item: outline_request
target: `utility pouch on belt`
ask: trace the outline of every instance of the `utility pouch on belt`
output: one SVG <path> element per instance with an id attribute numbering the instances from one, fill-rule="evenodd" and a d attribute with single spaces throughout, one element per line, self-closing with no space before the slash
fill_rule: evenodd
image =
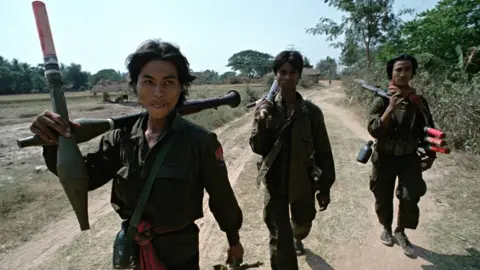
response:
<path id="1" fill-rule="evenodd" d="M 134 244 L 133 242 L 129 242 L 131 246 L 127 248 L 127 237 L 128 221 L 123 221 L 122 223 L 121 230 L 117 234 L 114 242 L 113 253 L 113 269 L 132 269 L 135 267 Z"/>
<path id="2" fill-rule="evenodd" d="M 137 232 L 137 227 L 140 222 L 142 214 L 146 205 L 152 187 L 157 173 L 176 137 L 175 134 L 167 134 L 164 143 L 158 152 L 153 165 L 150 170 L 149 174 L 139 198 L 138 203 L 130 220 L 122 222 L 122 229 L 118 232 L 114 242 L 113 253 L 113 269 L 134 269 L 135 265 L 135 244 L 133 240 Z"/>
<path id="3" fill-rule="evenodd" d="M 310 176 L 313 181 L 317 184 L 320 180 L 320 178 L 322 174 L 322 170 L 316 165 L 315 158 L 315 153 L 316 152 L 312 153 L 311 157 L 310 157 L 312 164 L 310 171 Z"/>

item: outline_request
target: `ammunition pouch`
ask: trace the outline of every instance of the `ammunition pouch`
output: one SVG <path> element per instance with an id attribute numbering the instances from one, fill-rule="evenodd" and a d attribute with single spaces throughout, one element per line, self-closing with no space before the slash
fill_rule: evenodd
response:
<path id="1" fill-rule="evenodd" d="M 314 165 L 313 164 L 310 174 L 311 178 L 315 183 L 319 182 L 322 172 L 322 171 L 318 166 Z"/>

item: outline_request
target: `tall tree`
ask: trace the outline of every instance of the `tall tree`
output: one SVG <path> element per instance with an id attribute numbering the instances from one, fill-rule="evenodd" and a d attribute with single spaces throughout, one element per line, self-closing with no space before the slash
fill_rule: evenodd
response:
<path id="1" fill-rule="evenodd" d="M 251 78 L 256 77 L 261 77 L 270 72 L 271 70 L 271 65 L 273 60 L 273 56 L 269 54 L 260 52 L 255 50 L 244 50 L 233 55 L 228 59 L 228 63 L 226 66 L 230 68 L 235 71 L 239 71 L 243 75 L 247 76 Z"/>
<path id="2" fill-rule="evenodd" d="M 474 48 L 480 44 L 480 2 L 477 0 L 442 0 L 432 9 L 419 13 L 415 19 L 406 23 L 402 33 L 405 41 L 405 45 L 411 53 L 418 53 L 429 52 L 445 60 L 451 65 L 456 65 L 458 61 L 458 53 L 456 50 L 457 44 L 466 55 L 473 55 Z M 473 73 L 480 71 L 480 66 L 470 65 L 468 69 Z M 475 57 L 469 63 L 475 63 Z"/>
<path id="3" fill-rule="evenodd" d="M 304 55 L 303 62 L 304 62 L 303 67 L 306 68 L 312 68 L 314 67 L 310 64 L 310 60 L 305 56 Z"/>
<path id="4" fill-rule="evenodd" d="M 356 45 L 360 45 L 364 48 L 368 66 L 372 61 L 371 49 L 376 45 L 385 40 L 389 34 L 395 34 L 396 27 L 401 21 L 400 16 L 407 13 L 412 13 L 413 9 L 402 9 L 397 15 L 393 11 L 393 4 L 394 0 L 324 0 L 328 5 L 334 7 L 347 14 L 343 16 L 341 22 L 338 23 L 329 18 L 321 17 L 315 27 L 307 29 L 306 32 L 313 35 L 327 35 L 327 41 L 335 41 L 340 35 L 345 34 L 345 40 L 342 42 L 332 43 L 332 47 L 347 49 L 344 53 L 351 53 Z"/>
<path id="5" fill-rule="evenodd" d="M 337 65 L 336 60 L 332 58 L 327 56 L 326 58 L 321 60 L 316 64 L 315 69 L 319 70 L 321 73 L 322 77 L 330 79 L 336 77 L 337 75 Z"/>
<path id="6" fill-rule="evenodd" d="M 86 87 L 88 84 L 90 73 L 83 71 L 82 72 L 82 68 L 80 64 L 71 63 L 70 65 L 66 67 L 64 75 L 67 82 L 71 83 L 72 85 L 72 89 L 77 90 L 81 89 L 82 87 Z"/>
<path id="7" fill-rule="evenodd" d="M 92 85 L 93 85 L 97 84 L 100 80 L 117 81 L 122 81 L 124 78 L 120 71 L 116 71 L 113 69 L 103 69 L 91 76 L 90 81 Z"/>

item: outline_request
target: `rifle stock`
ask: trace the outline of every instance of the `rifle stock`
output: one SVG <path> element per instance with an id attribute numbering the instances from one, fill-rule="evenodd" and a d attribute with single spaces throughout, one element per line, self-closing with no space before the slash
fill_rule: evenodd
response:
<path id="1" fill-rule="evenodd" d="M 56 166 L 58 177 L 77 217 L 81 231 L 90 229 L 88 217 L 88 207 L 87 194 L 88 174 L 85 163 L 77 144 L 74 135 L 69 138 L 59 136 L 58 141 L 57 164 Z M 63 81 L 59 66 L 49 22 L 48 16 L 45 4 L 40 1 L 33 1 L 32 6 L 37 27 L 38 34 L 43 54 L 46 80 L 50 88 L 50 93 L 52 101 L 53 111 L 59 114 L 64 120 L 68 121 L 69 117 L 64 94 L 62 89 L 63 85 Z"/>
<path id="2" fill-rule="evenodd" d="M 72 129 L 72 133 L 74 134 L 78 144 L 88 141 L 108 131 L 132 126 L 144 112 L 141 112 L 133 114 L 118 116 L 107 119 L 81 118 L 73 120 L 81 125 L 81 127 L 76 129 Z M 218 108 L 216 107 L 227 105 L 233 108 L 238 106 L 241 102 L 241 96 L 236 90 L 231 90 L 222 97 L 193 100 L 186 101 L 178 110 L 180 115 L 190 115 L 207 109 Z M 29 137 L 17 140 L 17 144 L 19 148 L 46 145 L 53 145 L 56 143 L 49 143 L 37 135 L 34 135 Z"/>

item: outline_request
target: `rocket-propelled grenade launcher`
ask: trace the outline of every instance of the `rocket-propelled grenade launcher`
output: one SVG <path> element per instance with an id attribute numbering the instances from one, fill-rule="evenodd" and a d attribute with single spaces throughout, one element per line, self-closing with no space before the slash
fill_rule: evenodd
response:
<path id="1" fill-rule="evenodd" d="M 74 135 L 68 138 L 59 135 L 58 141 L 57 164 L 56 166 L 59 179 L 77 217 L 80 227 L 82 231 L 89 229 L 87 192 L 88 190 L 88 174 L 84 160 L 79 149 Z M 45 72 L 45 76 L 50 89 L 53 111 L 61 116 L 64 120 L 69 121 L 69 117 L 65 98 L 63 90 L 63 82 L 62 75 L 60 71 L 47 12 L 45 4 L 40 1 L 33 1 L 32 5 L 36 23 L 39 38 L 43 54 Z"/>
<path id="2" fill-rule="evenodd" d="M 140 112 L 127 115 L 117 116 L 106 119 L 82 118 L 72 120 L 80 124 L 79 128 L 72 129 L 72 133 L 74 134 L 78 144 L 88 141 L 108 131 L 112 130 L 132 127 L 143 113 L 144 112 Z M 178 109 L 179 115 L 190 115 L 207 109 L 218 108 L 216 107 L 227 105 L 233 108 L 238 106 L 241 102 L 241 96 L 236 90 L 230 90 L 228 93 L 220 97 L 192 100 L 187 101 Z M 53 145 L 57 143 L 47 142 L 37 135 L 34 135 L 29 137 L 16 140 L 19 148 L 46 145 Z"/>

